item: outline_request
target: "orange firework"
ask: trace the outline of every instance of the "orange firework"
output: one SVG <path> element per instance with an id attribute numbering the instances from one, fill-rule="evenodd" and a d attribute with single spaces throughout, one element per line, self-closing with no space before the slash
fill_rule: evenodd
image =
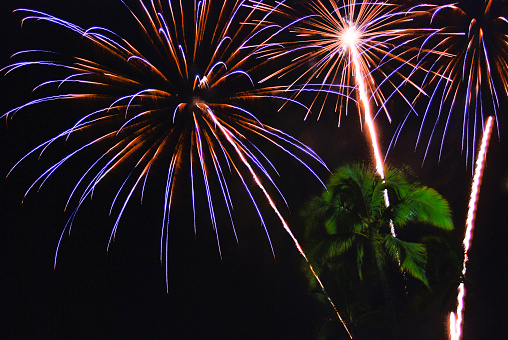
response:
<path id="1" fill-rule="evenodd" d="M 267 18 L 276 17 L 271 26 L 269 20 L 265 20 L 266 29 L 275 31 L 256 52 L 270 59 L 289 58 L 290 62 L 263 79 L 262 82 L 277 78 L 287 78 L 289 84 L 283 91 L 292 93 L 294 98 L 310 92 L 315 94 L 308 113 L 322 98 L 319 116 L 330 98 L 336 98 L 335 111 L 339 112 L 338 120 L 339 126 L 343 110 L 347 113 L 349 102 L 354 102 L 359 106 L 365 105 L 362 101 L 372 102 L 391 119 L 385 104 L 396 93 L 405 100 L 412 110 L 412 100 L 405 97 L 401 90 L 402 86 L 409 84 L 424 92 L 409 78 L 417 68 L 418 48 L 411 47 L 414 42 L 422 38 L 427 30 L 408 28 L 409 24 L 420 14 L 419 10 L 404 10 L 400 6 L 383 1 L 364 1 L 348 0 L 343 2 L 335 0 L 314 0 L 291 5 L 286 1 L 281 1 L 272 6 L 264 4 L 260 1 L 252 1 L 259 8 L 267 12 Z M 367 96 L 361 100 L 360 78 Z M 350 48 L 355 45 L 355 59 Z M 293 34 L 290 38 L 285 34 Z"/>
<path id="2" fill-rule="evenodd" d="M 349 0 L 342 3 L 335 0 L 305 2 L 303 14 L 299 15 L 297 9 L 292 8 L 283 1 L 274 6 L 260 6 L 271 15 L 279 15 L 290 19 L 290 23 L 272 35 L 272 39 L 265 42 L 260 53 L 271 59 L 279 58 L 287 55 L 293 58 L 291 63 L 268 76 L 263 81 L 276 77 L 288 76 L 292 73 L 300 72 L 285 91 L 293 92 L 294 99 L 305 92 L 317 92 L 309 110 L 315 105 L 320 95 L 324 97 L 320 111 L 320 115 L 329 96 L 337 96 L 335 110 L 339 112 L 338 122 L 340 126 L 342 109 L 347 110 L 350 100 L 356 102 L 361 122 L 365 122 L 378 175 L 384 180 L 384 163 L 378 140 L 374 119 L 377 114 L 372 113 L 371 102 L 384 111 L 389 121 L 392 121 L 385 104 L 394 94 L 399 94 L 409 105 L 412 111 L 412 102 L 402 94 L 400 88 L 407 83 L 416 86 L 409 77 L 420 68 L 417 62 L 419 49 L 408 47 L 429 30 L 408 28 L 407 24 L 420 14 L 420 8 L 403 10 L 399 6 L 383 1 L 363 1 Z M 296 36 L 292 40 L 277 41 L 278 34 L 286 28 Z M 385 192 L 385 204 L 389 205 L 389 193 Z M 392 225 L 392 235 L 396 234 Z M 409 70 L 409 74 L 403 73 Z"/>
<path id="3" fill-rule="evenodd" d="M 337 96 L 335 110 L 339 112 L 338 122 L 340 126 L 342 109 L 347 111 L 350 100 L 356 102 L 361 121 L 366 123 L 377 172 L 384 179 L 383 158 L 380 148 L 374 122 L 376 114 L 372 114 L 371 101 L 384 112 L 390 122 L 391 118 L 385 104 L 393 95 L 398 94 L 408 103 L 413 112 L 412 102 L 400 90 L 402 86 L 409 84 L 416 87 L 421 93 L 425 93 L 410 78 L 414 71 L 421 68 L 417 60 L 421 50 L 410 46 L 433 30 L 408 28 L 408 24 L 426 10 L 419 6 L 404 10 L 400 6 L 383 1 L 364 1 L 350 0 L 342 2 L 334 0 L 316 0 L 303 3 L 301 11 L 283 1 L 271 6 L 259 1 L 251 1 L 267 13 L 267 17 L 279 16 L 290 20 L 285 27 L 273 22 L 272 27 L 265 22 L 266 27 L 276 30 L 257 52 L 272 60 L 286 56 L 293 58 L 290 64 L 277 70 L 262 80 L 267 82 L 270 78 L 289 76 L 295 73 L 294 79 L 284 91 L 293 93 L 294 99 L 306 92 L 316 92 L 308 114 L 320 96 L 324 97 L 319 114 L 321 114 L 328 97 Z M 278 38 L 286 29 L 295 35 L 292 39 Z M 388 195 L 385 193 L 385 203 L 389 205 Z"/>
<path id="4" fill-rule="evenodd" d="M 485 164 L 488 146 L 493 125 L 494 118 L 489 116 L 485 125 L 481 145 L 476 162 L 470 198 L 467 215 L 465 236 L 463 241 L 464 253 L 464 257 L 462 275 L 465 276 L 466 272 L 466 266 L 468 259 L 468 251 L 471 245 L 473 235 L 475 215 L 482 177 Z M 452 312 L 450 315 L 450 340 L 460 340 L 462 333 L 463 314 L 465 293 L 466 293 L 464 283 L 461 282 L 458 289 L 457 306 L 456 313 Z"/>
<path id="5" fill-rule="evenodd" d="M 58 241 L 55 260 L 65 231 L 70 231 L 74 219 L 85 199 L 92 196 L 99 184 L 108 181 L 110 186 L 117 184 L 110 211 L 116 212 L 116 220 L 110 234 L 108 245 L 114 240 L 119 224 L 128 204 L 138 192 L 142 198 L 146 188 L 159 188 L 164 204 L 160 242 L 160 259 L 166 266 L 166 285 L 168 278 L 168 245 L 170 221 L 175 213 L 175 196 L 184 190 L 192 208 L 195 234 L 197 215 L 197 195 L 201 193 L 208 206 L 209 218 L 216 235 L 218 248 L 221 255 L 220 227 L 216 217 L 217 206 L 225 209 L 236 237 L 230 181 L 237 181 L 252 204 L 271 244 L 255 191 L 259 189 L 279 218 L 300 252 L 305 255 L 275 203 L 284 199 L 273 179 L 276 169 L 256 142 L 267 143 L 288 154 L 310 170 L 302 156 L 324 165 L 312 150 L 285 133 L 262 123 L 250 109 L 254 99 L 273 97 L 265 90 L 257 88 L 251 76 L 254 63 L 250 50 L 243 45 L 262 29 L 240 23 L 252 19 L 258 13 L 243 6 L 246 1 L 195 1 L 184 4 L 180 1 L 149 1 L 138 0 L 129 10 L 144 40 L 136 44 L 103 27 L 82 28 L 72 23 L 43 12 L 27 9 L 18 10 L 26 15 L 23 21 L 48 22 L 72 32 L 85 47 L 97 53 L 68 57 L 56 52 L 28 50 L 16 53 L 17 60 L 2 70 L 8 74 L 19 69 L 43 67 L 58 69 L 53 78 L 36 86 L 36 96 L 42 87 L 53 91 L 54 95 L 39 97 L 6 113 L 3 117 L 11 118 L 28 107 L 47 102 L 87 100 L 94 112 L 78 115 L 64 130 L 34 148 L 22 160 L 36 153 L 42 154 L 60 140 L 78 140 L 78 146 L 43 172 L 26 192 L 41 186 L 68 163 L 89 150 L 96 152 L 96 157 L 83 172 L 71 192 L 67 205 L 76 205 Z M 123 178 L 114 175 L 118 169 L 128 170 Z M 161 169 L 164 173 L 163 178 L 151 174 Z"/>

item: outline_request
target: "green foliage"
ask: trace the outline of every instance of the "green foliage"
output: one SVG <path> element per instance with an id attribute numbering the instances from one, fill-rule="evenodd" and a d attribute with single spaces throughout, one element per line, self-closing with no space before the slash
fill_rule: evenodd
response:
<path id="1" fill-rule="evenodd" d="M 397 231 L 411 224 L 427 224 L 445 230 L 453 230 L 450 208 L 446 200 L 433 189 L 426 187 L 415 181 L 409 181 L 406 172 L 400 169 L 387 168 L 385 182 L 370 168 L 362 164 L 350 164 L 338 168 L 331 177 L 326 191 L 320 196 L 312 199 L 303 213 L 306 225 L 307 239 L 314 239 L 310 253 L 318 268 L 331 259 L 354 249 L 357 255 L 358 272 L 360 276 L 366 248 L 373 249 L 375 256 L 384 264 L 388 259 L 395 262 L 401 261 L 401 270 L 427 284 L 424 267 L 426 262 L 426 250 L 423 244 L 409 242 L 398 239 L 390 234 L 392 222 Z M 388 191 L 391 206 L 386 207 L 384 197 L 384 190 Z"/>
<path id="2" fill-rule="evenodd" d="M 350 322 L 355 322 L 364 315 L 376 314 L 375 310 L 388 308 L 393 310 L 388 287 L 389 268 L 395 268 L 420 281 L 430 289 L 426 273 L 427 251 L 425 244 L 399 238 L 391 234 L 391 223 L 398 233 L 410 227 L 426 225 L 445 231 L 451 231 L 453 227 L 450 208 L 447 201 L 435 190 L 422 185 L 411 177 L 407 170 L 387 168 L 385 182 L 376 174 L 374 169 L 362 164 L 348 164 L 339 168 L 333 173 L 323 194 L 312 199 L 303 211 L 308 247 L 307 252 L 311 261 L 320 275 L 334 284 L 334 296 L 347 311 L 346 316 Z M 371 301 L 379 299 L 379 282 L 384 296 L 385 304 L 379 303 L 373 307 Z M 387 208 L 384 197 L 386 189 L 391 203 Z"/>
<path id="3" fill-rule="evenodd" d="M 423 282 L 428 286 L 428 283 L 425 271 L 425 267 L 427 256 L 425 244 L 404 241 L 390 235 L 386 235 L 384 239 L 384 247 L 394 263 L 400 260 L 400 269 Z"/>

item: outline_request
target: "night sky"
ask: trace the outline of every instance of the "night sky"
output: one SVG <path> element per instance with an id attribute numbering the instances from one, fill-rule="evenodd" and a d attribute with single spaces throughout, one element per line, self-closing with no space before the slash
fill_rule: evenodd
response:
<path id="1" fill-rule="evenodd" d="M 141 206 L 134 198 L 122 219 L 115 242 L 106 250 L 108 239 L 115 220 L 108 212 L 111 201 L 107 188 L 84 203 L 73 226 L 71 236 L 64 236 L 55 271 L 53 261 L 56 244 L 69 215 L 62 209 L 83 167 L 77 162 L 51 178 L 38 193 L 34 191 L 21 203 L 26 189 L 50 164 L 66 153 L 58 148 L 39 161 L 34 157 L 27 159 L 9 177 L 4 178 L 13 165 L 36 144 L 52 136 L 58 123 L 55 119 L 66 108 L 46 106 L 20 113 L 14 120 L 0 122 L 0 290 L 0 337 L 8 339 L 97 338 L 242 339 L 315 339 L 322 321 L 334 317 L 332 309 L 316 301 L 308 292 L 305 275 L 301 272 L 301 257 L 277 219 L 266 209 L 268 226 L 275 253 L 274 260 L 267 238 L 247 198 L 234 189 L 235 217 L 239 241 L 238 246 L 227 220 L 218 226 L 223 232 L 221 260 L 212 226 L 203 218 L 195 236 L 187 198 L 179 205 L 171 226 L 169 277 L 169 293 L 166 293 L 164 270 L 159 261 L 160 230 L 163 200 L 160 196 L 147 194 Z M 473 245 L 469 257 L 464 339 L 493 339 L 505 328 L 505 318 L 497 312 L 505 311 L 508 300 L 504 291 L 507 285 L 508 203 L 508 142 L 506 113 L 500 108 L 500 135 L 493 133 L 480 194 Z M 58 34 L 52 34 L 52 24 L 34 25 L 21 30 L 19 13 L 12 13 L 13 9 L 23 7 L 43 10 L 86 27 L 96 25 L 126 28 L 131 18 L 119 0 L 71 2 L 67 1 L 3 0 L 0 5 L 0 18 L 3 32 L 0 36 L 0 68 L 8 64 L 10 55 L 22 49 L 62 45 Z M 414 151 L 415 134 L 419 126 L 417 121 L 410 125 L 386 161 L 393 165 L 409 165 L 425 185 L 436 188 L 450 203 L 456 228 L 451 237 L 460 245 L 464 227 L 472 172 L 460 150 L 461 128 L 449 131 L 450 142 L 439 161 L 434 149 L 422 167 L 423 150 Z M 337 128 L 335 114 L 325 115 L 317 122 L 313 116 L 304 122 L 303 115 L 282 110 L 267 122 L 287 132 L 314 149 L 331 170 L 346 161 L 369 161 L 371 154 L 354 112 L 344 119 L 341 127 Z M 302 236 L 304 228 L 297 212 L 312 195 L 320 194 L 323 188 L 303 167 L 286 156 L 268 151 L 268 155 L 280 171 L 279 186 L 287 199 L 291 212 L 283 211 L 297 238 Z M 0 113 L 4 112 L 32 98 L 30 91 L 37 76 L 24 71 L 0 78 Z M 445 339 L 444 319 L 438 302 L 430 315 L 410 327 L 408 339 Z M 378 120 L 384 151 L 395 128 L 381 116 Z M 317 173 L 326 181 L 327 169 L 316 167 Z M 208 210 L 204 205 L 200 215 L 206 216 Z M 40 27 L 36 38 L 30 35 Z"/>

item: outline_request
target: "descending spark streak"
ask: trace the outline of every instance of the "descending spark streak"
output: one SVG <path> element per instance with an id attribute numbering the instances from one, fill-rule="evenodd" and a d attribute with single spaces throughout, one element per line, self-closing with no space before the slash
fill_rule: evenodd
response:
<path id="1" fill-rule="evenodd" d="M 493 116 L 489 116 L 485 125 L 484 132 L 480 148 L 476 162 L 473 181 L 466 222 L 466 230 L 463 242 L 464 252 L 464 257 L 462 275 L 465 276 L 466 272 L 466 266 L 468 259 L 468 251 L 472 241 L 475 216 L 477 204 L 486 156 L 494 120 Z M 457 304 L 457 308 L 456 313 L 452 312 L 450 314 L 450 340 L 460 340 L 462 333 L 462 328 L 464 304 L 465 292 L 465 287 L 463 282 L 461 282 L 458 289 Z"/>
<path id="2" fill-rule="evenodd" d="M 376 165 L 376 171 L 383 181 L 385 181 L 384 165 L 379 146 L 375 125 L 373 120 L 366 88 L 364 81 L 364 77 L 362 73 L 359 58 L 358 51 L 356 47 L 356 41 L 360 35 L 359 34 L 354 26 L 350 26 L 341 37 L 343 44 L 347 46 L 347 48 L 350 52 L 351 59 L 353 63 L 355 71 L 355 77 L 357 84 L 361 103 L 362 101 L 364 112 L 364 117 L 367 124 L 370 139 Z M 385 188 L 384 193 L 384 200 L 387 208 L 390 204 L 388 192 Z M 391 232 L 392 236 L 396 237 L 396 234 L 393 222 L 390 221 Z"/>
<path id="3" fill-rule="evenodd" d="M 337 309 L 334 303 L 326 291 L 324 285 L 315 271 L 313 267 L 307 259 L 305 255 L 306 254 L 302 254 L 306 260 L 308 264 L 311 271 L 319 284 L 321 288 L 321 289 L 327 298 L 340 320 L 348 334 L 351 340 L 353 338 L 343 319 Z"/>
<path id="4" fill-rule="evenodd" d="M 213 122 L 224 135 L 229 143 L 235 150 L 241 160 L 248 169 L 252 177 L 257 185 L 261 190 L 272 208 L 280 220 L 285 230 L 290 236 L 299 252 L 308 264 L 311 271 L 325 294 L 351 339 L 353 339 L 351 334 L 335 305 L 327 293 L 323 284 L 307 257 L 301 246 L 289 227 L 287 223 L 273 201 L 270 195 L 261 182 L 242 151 L 238 146 L 231 135 L 231 132 L 222 125 L 217 119 L 213 113 L 208 107 L 206 110 Z"/>
<path id="5" fill-rule="evenodd" d="M 349 48 L 351 56 L 352 61 L 355 67 L 355 77 L 358 87 L 360 99 L 363 104 L 364 114 L 365 121 L 366 121 L 373 150 L 376 166 L 376 170 L 380 177 L 384 180 L 385 177 L 383 161 L 381 155 L 378 142 L 377 135 L 370 108 L 369 101 L 365 84 L 363 80 L 363 76 L 358 58 L 358 52 L 354 43 L 350 43 Z M 385 202 L 387 199 L 385 197 Z"/>

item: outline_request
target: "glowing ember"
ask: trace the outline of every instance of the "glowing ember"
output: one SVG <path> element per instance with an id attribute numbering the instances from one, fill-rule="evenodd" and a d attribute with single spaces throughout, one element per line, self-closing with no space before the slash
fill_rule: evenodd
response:
<path id="1" fill-rule="evenodd" d="M 464 250 L 464 259 L 462 273 L 464 277 L 466 273 L 466 264 L 468 260 L 468 256 L 467 256 L 472 240 L 474 225 L 475 214 L 479 192 L 486 156 L 494 119 L 491 115 L 487 120 L 484 130 L 484 133 L 479 153 L 477 158 L 476 163 L 470 199 L 468 207 L 468 211 L 466 223 L 466 230 L 463 242 Z M 451 340 L 460 340 L 462 333 L 462 328 L 465 292 L 465 287 L 463 282 L 459 284 L 457 300 L 457 311 L 450 313 L 450 331 L 449 335 Z"/>

